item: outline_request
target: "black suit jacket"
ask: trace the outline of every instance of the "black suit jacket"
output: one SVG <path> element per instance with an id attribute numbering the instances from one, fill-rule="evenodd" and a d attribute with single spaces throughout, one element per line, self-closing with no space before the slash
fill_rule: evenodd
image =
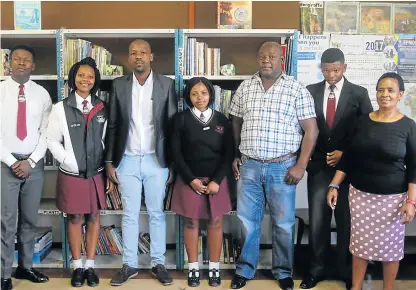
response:
<path id="1" fill-rule="evenodd" d="M 329 166 L 326 163 L 326 157 L 327 153 L 337 150 L 343 151 L 349 143 L 351 139 L 355 123 L 359 116 L 368 114 L 374 110 L 370 101 L 367 89 L 351 83 L 344 77 L 344 84 L 340 94 L 332 128 L 328 127 L 323 110 L 325 85 L 325 81 L 307 86 L 308 89 L 314 99 L 319 133 L 315 148 L 307 168 L 308 174 L 313 174 Z"/>
<path id="2" fill-rule="evenodd" d="M 128 74 L 128 75 L 118 78 L 113 81 L 112 89 L 109 100 L 109 114 L 106 135 L 106 162 L 112 162 L 115 167 L 118 167 L 125 151 L 127 141 L 129 134 L 129 128 L 131 120 L 132 102 L 132 95 L 133 73 Z M 169 151 L 167 147 L 170 128 L 172 119 L 178 110 L 178 101 L 175 89 L 174 80 L 159 74 L 153 73 L 153 91 L 152 95 L 153 109 L 153 118 L 155 134 L 155 143 L 157 159 L 161 167 L 165 168 L 169 166 L 170 162 L 167 155 Z"/>

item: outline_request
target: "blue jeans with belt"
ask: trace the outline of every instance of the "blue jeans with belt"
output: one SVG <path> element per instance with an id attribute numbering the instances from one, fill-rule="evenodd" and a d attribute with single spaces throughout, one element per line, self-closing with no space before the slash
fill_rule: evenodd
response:
<path id="1" fill-rule="evenodd" d="M 281 162 L 271 163 L 264 163 L 251 159 L 249 159 L 240 166 L 240 179 L 237 186 L 238 191 L 237 202 L 237 214 L 243 225 L 244 239 L 244 243 L 241 254 L 236 265 L 236 274 L 244 277 L 250 279 L 254 277 L 257 267 L 259 259 L 259 249 L 261 233 L 261 225 L 264 215 L 265 203 L 267 202 L 270 210 L 272 225 L 272 272 L 276 279 L 283 279 L 288 277 L 292 277 L 293 259 L 293 231 L 295 223 L 295 201 L 296 185 L 286 185 L 284 181 L 288 168 L 296 164 L 296 156 Z"/>

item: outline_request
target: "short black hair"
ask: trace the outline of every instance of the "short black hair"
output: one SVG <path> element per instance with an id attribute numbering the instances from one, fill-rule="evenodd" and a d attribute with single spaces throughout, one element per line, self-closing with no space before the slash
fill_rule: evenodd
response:
<path id="1" fill-rule="evenodd" d="M 326 50 L 325 50 L 322 55 L 321 58 L 321 64 L 324 63 L 332 63 L 339 62 L 343 64 L 345 63 L 345 59 L 344 54 L 340 49 L 336 48 L 330 48 Z"/>
<path id="2" fill-rule="evenodd" d="M 389 72 L 385 73 L 378 79 L 376 87 L 376 90 L 378 90 L 379 83 L 384 79 L 388 78 L 392 78 L 397 80 L 399 86 L 399 90 L 400 92 L 404 92 L 405 90 L 404 82 L 401 76 L 398 74 L 394 72 Z"/>
<path id="3" fill-rule="evenodd" d="M 10 52 L 10 58 L 11 58 L 14 52 L 14 51 L 19 50 L 23 50 L 27 51 L 32 54 L 33 62 L 35 62 L 36 55 L 34 49 L 31 47 L 26 45 L 21 44 L 13 46 Z"/>
<path id="4" fill-rule="evenodd" d="M 189 107 L 193 107 L 190 96 L 191 94 L 191 89 L 197 84 L 201 82 L 207 87 L 209 95 L 209 101 L 208 105 L 210 105 L 214 102 L 215 96 L 215 92 L 213 84 L 209 80 L 204 77 L 193 77 L 193 78 L 189 80 L 184 90 L 184 98 L 186 102 Z"/>
<path id="5" fill-rule="evenodd" d="M 76 87 L 75 83 L 76 75 L 81 65 L 87 65 L 94 69 L 95 76 L 95 81 L 94 85 L 90 91 L 90 95 L 95 95 L 98 90 L 99 90 L 100 84 L 100 73 L 97 67 L 96 63 L 94 59 L 90 57 L 87 57 L 74 64 L 71 68 L 68 75 L 68 85 L 71 90 L 71 93 L 75 91 Z"/>

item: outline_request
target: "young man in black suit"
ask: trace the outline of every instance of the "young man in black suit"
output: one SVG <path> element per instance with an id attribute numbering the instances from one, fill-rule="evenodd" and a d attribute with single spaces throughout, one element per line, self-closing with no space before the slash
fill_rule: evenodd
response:
<path id="1" fill-rule="evenodd" d="M 319 134 L 315 149 L 307 168 L 308 176 L 308 194 L 310 229 L 309 236 L 311 248 L 311 256 L 308 274 L 301 283 L 301 289 L 311 289 L 319 282 L 325 279 L 325 261 L 330 245 L 332 210 L 327 204 L 328 187 L 335 173 L 337 164 L 341 157 L 344 149 L 349 143 L 356 120 L 362 115 L 370 113 L 373 109 L 366 88 L 350 83 L 343 75 L 347 68 L 343 52 L 336 48 L 329 48 L 323 54 L 321 60 L 321 69 L 325 80 L 319 83 L 310 85 L 307 88 L 314 98 Z M 337 253 L 340 279 L 346 283 L 346 288 L 350 290 L 352 273 L 351 264 L 351 256 L 349 252 L 350 230 L 350 219 L 348 199 L 348 193 L 349 185 L 347 180 L 340 185 L 338 202 L 334 211 L 337 227 Z"/>

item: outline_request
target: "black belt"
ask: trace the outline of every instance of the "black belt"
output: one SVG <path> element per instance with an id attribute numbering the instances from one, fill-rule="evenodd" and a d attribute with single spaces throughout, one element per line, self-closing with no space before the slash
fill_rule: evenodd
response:
<path id="1" fill-rule="evenodd" d="M 22 154 L 12 153 L 13 156 L 19 161 L 27 160 L 30 156 L 32 154 Z"/>
<path id="2" fill-rule="evenodd" d="M 249 157 L 250 156 L 243 155 L 243 159 L 245 157 L 249 160 L 253 160 L 262 163 L 278 163 L 286 161 L 291 158 L 297 155 L 294 153 L 290 153 L 273 159 L 263 160 L 261 160 Z"/>

